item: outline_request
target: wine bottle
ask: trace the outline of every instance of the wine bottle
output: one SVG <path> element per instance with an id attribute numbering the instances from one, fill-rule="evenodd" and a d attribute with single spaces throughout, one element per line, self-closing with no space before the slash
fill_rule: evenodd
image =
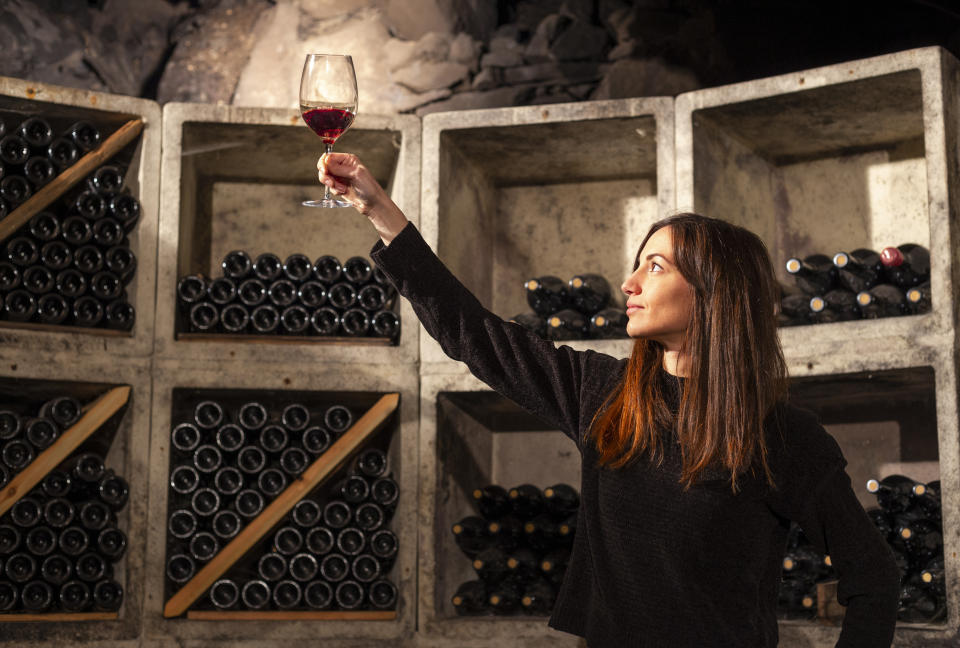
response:
<path id="1" fill-rule="evenodd" d="M 378 478 L 383 476 L 387 470 L 388 461 L 386 453 L 376 448 L 368 448 L 359 455 L 356 466 L 360 473 L 371 478 Z"/>
<path id="2" fill-rule="evenodd" d="M 856 297 L 863 317 L 870 319 L 903 315 L 907 312 L 906 299 L 902 289 L 890 284 L 877 284 L 867 291 L 861 292 Z"/>
<path id="3" fill-rule="evenodd" d="M 300 603 L 302 596 L 302 591 L 300 586 L 296 581 L 287 579 L 280 581 L 274 586 L 272 599 L 277 608 L 282 609 L 290 609 L 295 607 Z"/>
<path id="4" fill-rule="evenodd" d="M 69 268 L 58 273 L 55 279 L 56 289 L 59 294 L 67 299 L 73 299 L 81 296 L 86 292 L 87 286 L 87 282 L 85 276 L 76 269 Z"/>
<path id="5" fill-rule="evenodd" d="M 105 326 L 110 329 L 128 331 L 132 330 L 135 322 L 135 310 L 133 306 L 122 299 L 118 299 L 108 303 L 104 311 L 104 318 Z"/>
<path id="6" fill-rule="evenodd" d="M 931 311 L 931 299 L 930 284 L 929 281 L 910 288 L 905 292 L 907 311 L 911 314 L 921 314 Z"/>
<path id="7" fill-rule="evenodd" d="M 371 283 L 363 287 L 357 294 L 357 303 L 361 309 L 369 313 L 373 314 L 382 310 L 386 307 L 387 297 L 386 293 L 382 287 L 375 283 Z"/>
<path id="8" fill-rule="evenodd" d="M 868 290 L 880 282 L 881 278 L 882 265 L 880 256 L 875 251 L 864 248 L 859 248 L 849 252 L 839 252 L 833 256 L 833 264 L 838 268 L 837 277 L 840 284 L 854 293 L 858 293 Z"/>
<path id="9" fill-rule="evenodd" d="M 102 196 L 92 191 L 85 191 L 78 195 L 73 204 L 73 209 L 76 213 L 90 221 L 95 221 L 105 215 L 106 211 L 106 202 Z"/>
<path id="10" fill-rule="evenodd" d="M 97 147 L 100 141 L 100 133 L 98 129 L 88 122 L 80 121 L 73 125 L 66 131 L 65 136 L 69 137 L 80 150 L 85 153 Z"/>
<path id="11" fill-rule="evenodd" d="M 25 269 L 22 274 L 22 281 L 23 287 L 38 297 L 53 290 L 55 286 L 55 281 L 54 276 L 49 269 L 41 265 L 34 265 Z"/>
<path id="12" fill-rule="evenodd" d="M 6 257 L 10 263 L 22 268 L 35 265 L 39 260 L 39 248 L 33 240 L 24 236 L 18 236 L 8 241 L 6 245 Z"/>
<path id="13" fill-rule="evenodd" d="M 7 261 L 2 261 L 0 264 L 0 293 L 7 293 L 13 291 L 21 285 L 20 271 L 17 267 Z"/>
<path id="14" fill-rule="evenodd" d="M 223 461 L 222 456 L 219 450 L 215 445 L 209 444 L 200 445 L 194 452 L 193 457 L 193 464 L 196 469 L 202 473 L 212 473 L 217 471 L 221 466 Z"/>
<path id="15" fill-rule="evenodd" d="M 324 580 L 333 583 L 344 579 L 349 573 L 349 562 L 343 555 L 335 553 L 330 553 L 323 558 L 320 565 L 320 573 Z"/>
<path id="16" fill-rule="evenodd" d="M 534 615 L 549 615 L 553 608 L 556 596 L 556 590 L 546 581 L 541 579 L 533 582 L 524 588 L 521 603 L 526 614 Z"/>
<path id="17" fill-rule="evenodd" d="M 588 331 L 589 323 L 588 319 L 580 312 L 572 309 L 566 309 L 552 313 L 546 320 L 547 326 L 546 335 L 547 339 L 560 341 L 567 340 L 583 339 L 586 335 Z"/>
<path id="18" fill-rule="evenodd" d="M 390 310 L 380 310 L 374 314 L 370 320 L 370 328 L 374 336 L 387 338 L 394 340 L 399 336 L 400 330 L 400 320 L 396 313 Z"/>
<path id="19" fill-rule="evenodd" d="M 557 525 L 547 513 L 542 513 L 524 523 L 523 527 L 524 535 L 527 545 L 540 552 L 546 552 L 552 549 L 557 543 L 558 532 Z"/>
<path id="20" fill-rule="evenodd" d="M 14 134 L 10 134 L 0 139 L 0 161 L 7 165 L 14 167 L 22 165 L 29 159 L 31 152 L 29 145 L 22 137 Z"/>
<path id="21" fill-rule="evenodd" d="M 597 274 L 580 274 L 571 278 L 568 283 L 568 293 L 573 308 L 588 316 L 592 315 L 607 307 L 611 294 L 611 287 L 605 278 Z"/>
<path id="22" fill-rule="evenodd" d="M 282 270 L 283 274 L 288 280 L 297 284 L 301 284 L 307 281 L 313 274 L 313 265 L 309 258 L 302 254 L 295 253 L 288 256 L 284 261 Z"/>
<path id="23" fill-rule="evenodd" d="M 211 400 L 206 400 L 198 403 L 194 409 L 193 422 L 199 429 L 210 430 L 218 428 L 223 423 L 224 417 L 224 412 L 223 408 L 218 402 Z"/>
<path id="24" fill-rule="evenodd" d="M 292 304 L 296 300 L 298 291 L 296 284 L 287 279 L 277 279 L 269 284 L 267 291 L 267 295 L 271 303 L 279 309 L 284 309 Z"/>
<path id="25" fill-rule="evenodd" d="M 327 294 L 325 286 L 320 281 L 312 280 L 303 283 L 298 289 L 297 294 L 297 298 L 301 305 L 311 311 L 324 305 L 327 300 Z"/>
<path id="26" fill-rule="evenodd" d="M 372 554 L 385 563 L 388 563 L 396 557 L 399 547 L 399 541 L 396 535 L 390 529 L 379 529 L 372 534 L 369 539 L 369 546 Z"/>
<path id="27" fill-rule="evenodd" d="M 263 427 L 266 422 L 268 417 L 268 413 L 264 405 L 258 402 L 249 402 L 242 405 L 238 411 L 238 423 L 245 429 L 249 431 L 256 431 Z"/>
<path id="28" fill-rule="evenodd" d="M 224 496 L 234 495 L 244 488 L 245 483 L 242 474 L 237 468 L 230 466 L 220 467 L 214 477 L 214 486 L 218 493 Z"/>
<path id="29" fill-rule="evenodd" d="M 263 469 L 266 463 L 266 456 L 262 449 L 256 446 L 246 446 L 237 454 L 237 465 L 240 470 L 248 474 L 254 475 L 260 473 Z"/>
<path id="30" fill-rule="evenodd" d="M 552 314 L 567 308 L 570 302 L 567 283 L 555 276 L 545 275 L 540 277 L 529 279 L 525 284 L 527 304 L 533 309 L 535 313 L 543 317 L 547 317 Z"/>
<path id="31" fill-rule="evenodd" d="M 358 504 L 364 501 L 369 497 L 370 491 L 368 482 L 361 475 L 349 475 L 335 486 L 334 491 L 337 494 L 349 504 Z"/>
<path id="32" fill-rule="evenodd" d="M 74 143 L 67 139 L 62 137 L 56 137 L 49 145 L 46 150 L 46 156 L 57 168 L 61 172 L 73 165 L 79 157 L 79 153 L 78 149 Z"/>
<path id="33" fill-rule="evenodd" d="M 495 547 L 490 547 L 477 554 L 472 563 L 474 569 L 479 577 L 486 582 L 490 583 L 494 583 L 498 582 L 508 575 L 509 571 L 507 564 L 507 556 L 503 551 Z"/>
<path id="34" fill-rule="evenodd" d="M 233 250 L 225 255 L 221 263 L 221 268 L 224 276 L 234 281 L 239 282 L 249 276 L 253 270 L 253 262 L 248 254 L 242 250 Z"/>
<path id="35" fill-rule="evenodd" d="M 292 512 L 292 520 L 298 526 L 305 529 L 309 529 L 318 524 L 321 519 L 322 512 L 318 504 L 313 499 L 304 499 L 296 504 Z"/>
<path id="36" fill-rule="evenodd" d="M 568 547 L 572 546 L 575 537 L 577 525 L 577 512 L 573 512 L 557 526 L 557 537 L 556 541 L 559 547 Z"/>
<path id="37" fill-rule="evenodd" d="M 123 187 L 124 181 L 123 173 L 119 167 L 109 164 L 100 167 L 89 177 L 88 184 L 91 190 L 103 194 L 112 194 L 117 192 Z"/>
<path id="38" fill-rule="evenodd" d="M 259 445 L 266 453 L 275 454 L 281 453 L 287 446 L 289 442 L 289 436 L 286 430 L 282 426 L 275 424 L 267 424 L 261 431 L 259 441 Z"/>
<path id="39" fill-rule="evenodd" d="M 915 622 L 929 621 L 942 613 L 942 605 L 938 604 L 936 598 L 914 584 L 906 584 L 901 588 L 897 618 L 902 621 Z"/>
<path id="40" fill-rule="evenodd" d="M 547 513 L 556 520 L 562 520 L 578 510 L 580 501 L 579 494 L 572 486 L 563 483 L 559 483 L 545 489 L 543 493 L 544 505 Z"/>
<path id="41" fill-rule="evenodd" d="M 197 489 L 192 495 L 191 500 L 191 510 L 199 517 L 208 517 L 212 515 L 219 509 L 220 503 L 220 496 L 214 489 L 207 487 Z"/>
<path id="42" fill-rule="evenodd" d="M 457 546 L 470 558 L 476 558 L 479 553 L 493 546 L 493 538 L 488 529 L 488 523 L 476 516 L 468 516 L 455 523 L 451 529 Z"/>
<path id="43" fill-rule="evenodd" d="M 34 190 L 38 189 L 47 184 L 55 178 L 57 174 L 57 170 L 53 162 L 44 156 L 34 156 L 29 158 L 23 167 L 23 174 L 26 179 L 32 186 Z"/>
<path id="44" fill-rule="evenodd" d="M 95 608 L 102 611 L 113 612 L 119 610 L 122 605 L 123 597 L 123 590 L 119 583 L 111 579 L 104 579 L 99 581 L 94 585 L 92 595 L 93 604 Z"/>
<path id="45" fill-rule="evenodd" d="M 68 473 L 58 469 L 54 469 L 45 476 L 41 483 L 41 488 L 46 495 L 51 498 L 62 498 L 67 496 L 71 489 L 71 478 Z"/>
<path id="46" fill-rule="evenodd" d="M 359 608 L 362 604 L 365 597 L 365 592 L 362 586 L 357 582 L 353 580 L 345 580 L 337 585 L 335 589 L 334 598 L 338 606 L 344 610 L 350 610 Z"/>
<path id="47" fill-rule="evenodd" d="M 168 559 L 166 573 L 168 578 L 175 583 L 184 583 L 191 579 L 196 569 L 195 564 L 191 557 L 185 554 L 175 554 Z"/>
<path id="48" fill-rule="evenodd" d="M 211 302 L 219 306 L 225 305 L 233 301 L 236 296 L 236 285 L 234 281 L 226 277 L 219 277 L 210 281 L 207 287 L 207 295 Z"/>
<path id="49" fill-rule="evenodd" d="M 60 532 L 58 540 L 58 546 L 63 553 L 69 556 L 77 556 L 85 552 L 89 545 L 90 540 L 86 530 L 82 527 L 78 526 L 69 526 Z"/>
<path id="50" fill-rule="evenodd" d="M 72 575 L 73 571 L 73 563 L 69 558 L 62 554 L 57 553 L 49 556 L 41 563 L 40 572 L 41 577 L 47 582 L 55 586 L 60 586 L 66 582 Z"/>
<path id="51" fill-rule="evenodd" d="M 289 572 L 291 577 L 300 582 L 305 582 L 313 580 L 316 576 L 319 570 L 319 564 L 315 556 L 309 553 L 299 553 L 290 557 L 289 566 Z"/>
<path id="52" fill-rule="evenodd" d="M 366 545 L 366 536 L 358 528 L 352 527 L 347 527 L 338 531 L 336 535 L 336 545 L 339 552 L 346 556 L 354 556 L 360 554 Z"/>
<path id="53" fill-rule="evenodd" d="M 101 531 L 97 537 L 96 547 L 100 554 L 109 560 L 115 562 L 119 560 L 126 551 L 127 543 L 127 538 L 123 531 L 115 527 L 111 527 Z"/>
<path id="54" fill-rule="evenodd" d="M 540 565 L 541 572 L 553 583 L 557 585 L 561 582 L 568 563 L 570 552 L 566 549 L 556 549 L 544 555 Z"/>
<path id="55" fill-rule="evenodd" d="M 215 329 L 219 321 L 219 310 L 211 302 L 204 301 L 193 304 L 189 311 L 189 319 L 191 330 L 198 332 L 209 332 Z"/>
<path id="56" fill-rule="evenodd" d="M 49 447 L 59 436 L 60 430 L 56 424 L 45 418 L 32 418 L 27 420 L 25 427 L 25 439 L 39 452 Z"/>
<path id="57" fill-rule="evenodd" d="M 332 532 L 328 528 L 321 526 L 314 526 L 307 534 L 305 540 L 305 546 L 314 555 L 321 556 L 326 554 L 333 550 L 335 546 L 335 538 Z"/>
<path id="58" fill-rule="evenodd" d="M 357 292 L 355 287 L 350 282 L 342 281 L 331 286 L 327 292 L 328 302 L 332 307 L 341 312 L 347 311 L 353 308 L 357 301 Z"/>
<path id="59" fill-rule="evenodd" d="M 198 519 L 192 511 L 185 509 L 179 509 L 170 514 L 168 521 L 168 530 L 171 536 L 180 539 L 188 539 L 197 531 L 198 525 Z"/>
<path id="60" fill-rule="evenodd" d="M 248 307 L 253 307 L 262 304 L 267 297 L 266 287 L 263 282 L 255 278 L 250 278 L 242 281 L 237 288 L 237 296 L 241 304 Z"/>
<path id="61" fill-rule="evenodd" d="M 627 315 L 623 310 L 616 308 L 605 308 L 596 313 L 591 317 L 589 325 L 589 333 L 591 337 L 602 339 L 624 338 L 628 337 L 626 330 L 628 319 Z"/>
<path id="62" fill-rule="evenodd" d="M 14 439 L 6 443 L 0 452 L 0 457 L 6 466 L 15 473 L 19 472 L 32 462 L 34 458 L 34 450 L 26 441 L 19 439 Z"/>
<path id="63" fill-rule="evenodd" d="M 491 610 L 497 615 L 506 615 L 513 614 L 519 607 L 522 594 L 519 584 L 513 582 L 509 580 L 503 580 L 490 588 L 490 593 L 488 598 L 488 602 Z"/>
<path id="64" fill-rule="evenodd" d="M 895 247 L 888 247 L 883 249 L 881 256 L 883 268 L 887 281 L 899 287 L 906 289 L 929 281 L 930 271 L 930 265 L 929 250 L 917 244 L 908 243 Z"/>
<path id="65" fill-rule="evenodd" d="M 912 503 L 912 495 L 922 495 L 925 490 L 925 486 L 903 475 L 893 474 L 887 476 L 880 480 L 872 479 L 867 482 L 867 490 L 877 496 L 878 503 L 886 512 L 895 513 L 906 511 Z"/>
<path id="66" fill-rule="evenodd" d="M 5 555 L 11 554 L 20 546 L 21 538 L 20 532 L 16 527 L 9 524 L 0 524 L 0 554 Z"/>
<path id="67" fill-rule="evenodd" d="M 233 303 L 225 306 L 220 313 L 220 324 L 224 331 L 230 333 L 241 333 L 245 331 L 249 323 L 250 317 L 249 313 L 246 308 L 241 304 Z"/>
<path id="68" fill-rule="evenodd" d="M 507 492 L 503 487 L 493 484 L 481 488 L 473 489 L 472 494 L 474 504 L 482 517 L 487 520 L 496 520 L 506 515 L 512 511 L 512 506 Z"/>
<path id="69" fill-rule="evenodd" d="M 253 264 L 253 272 L 256 278 L 265 283 L 270 283 L 280 278 L 283 268 L 283 264 L 279 257 L 271 253 L 263 253 L 257 257 Z"/>
<path id="70" fill-rule="evenodd" d="M 361 583 L 369 583 L 380 577 L 381 573 L 381 566 L 378 560 L 372 554 L 360 554 L 355 557 L 351 563 L 351 576 L 357 581 Z"/>
<path id="71" fill-rule="evenodd" d="M 189 549 L 191 557 L 199 563 L 205 563 L 214 557 L 219 549 L 219 542 L 215 536 L 209 532 L 203 531 L 193 535 L 189 543 Z"/>
<path id="72" fill-rule="evenodd" d="M 389 581 L 384 579 L 380 579 L 372 583 L 368 589 L 368 598 L 370 603 L 374 608 L 383 610 L 395 608 L 398 595 L 397 587 Z"/>
<path id="73" fill-rule="evenodd" d="M 523 523 L 516 517 L 511 515 L 507 515 L 489 523 L 487 529 L 493 540 L 493 545 L 505 552 L 510 552 L 517 548 L 524 538 L 523 527 Z"/>
<path id="74" fill-rule="evenodd" d="M 375 480 L 371 486 L 371 497 L 375 503 L 387 510 L 392 510 L 399 497 L 399 487 L 395 480 L 389 477 L 382 477 Z"/>
<path id="75" fill-rule="evenodd" d="M 37 500 L 30 496 L 18 499 L 10 509 L 10 518 L 14 525 L 22 529 L 27 529 L 36 526 L 42 518 L 42 508 Z"/>
<path id="76" fill-rule="evenodd" d="M 340 261 L 335 257 L 329 255 L 325 255 L 318 258 L 314 264 L 313 275 L 318 280 L 329 286 L 339 281 L 342 276 L 342 267 Z"/>
<path id="77" fill-rule="evenodd" d="M 56 529 L 60 529 L 69 526 L 74 519 L 76 512 L 74 505 L 64 497 L 58 496 L 47 500 L 43 507 L 43 520 L 50 526 Z"/>
<path id="78" fill-rule="evenodd" d="M 340 317 L 335 309 L 328 307 L 321 307 L 313 312 L 310 319 L 310 328 L 313 333 L 324 336 L 334 335 L 340 329 Z"/>
<path id="79" fill-rule="evenodd" d="M 451 600 L 457 614 L 463 616 L 481 614 L 487 610 L 487 603 L 488 597 L 487 588 L 483 580 L 470 580 L 459 585 Z"/>
<path id="80" fill-rule="evenodd" d="M 171 443 L 175 449 L 181 452 L 193 452 L 200 444 L 201 438 L 201 434 L 197 426 L 192 423 L 183 422 L 175 426 L 171 433 Z"/>
<path id="81" fill-rule="evenodd" d="M 25 538 L 25 548 L 35 557 L 44 557 L 52 553 L 57 547 L 58 537 L 55 531 L 47 526 L 34 526 L 27 534 Z"/>
<path id="82" fill-rule="evenodd" d="M 266 606 L 271 599 L 271 590 L 268 584 L 261 580 L 252 580 L 245 583 L 241 591 L 241 599 L 244 605 L 250 609 L 260 609 Z"/>
<path id="83" fill-rule="evenodd" d="M 234 510 L 224 509 L 219 511 L 215 514 L 211 523 L 211 528 L 216 536 L 224 540 L 228 540 L 234 537 L 239 532 L 242 525 L 241 519 Z"/>
<path id="84" fill-rule="evenodd" d="M 343 265 L 342 270 L 343 278 L 358 287 L 367 284 L 372 278 L 373 269 L 370 263 L 366 258 L 358 256 L 350 257 Z"/>
<path id="85" fill-rule="evenodd" d="M 78 514 L 78 518 L 82 527 L 88 531 L 99 531 L 106 527 L 113 519 L 109 508 L 102 502 L 98 500 L 88 500 L 79 507 Z"/>
<path id="86" fill-rule="evenodd" d="M 310 325 L 310 315 L 306 309 L 299 305 L 293 304 L 283 309 L 280 316 L 280 324 L 281 332 L 288 335 L 305 335 Z"/>
<path id="87" fill-rule="evenodd" d="M 223 578 L 216 581 L 210 590 L 209 596 L 212 604 L 218 609 L 229 609 L 234 607 L 239 600 L 240 596 L 240 590 L 236 582 L 230 579 Z"/>
<path id="88" fill-rule="evenodd" d="M 273 541 L 273 546 L 276 551 L 283 555 L 289 556 L 297 553 L 301 550 L 304 541 L 302 533 L 296 527 L 287 525 L 282 527 L 274 534 Z"/>
<path id="89" fill-rule="evenodd" d="M 837 269 L 830 258 L 822 254 L 813 254 L 802 259 L 794 257 L 787 260 L 786 265 L 786 271 L 793 276 L 797 286 L 805 293 L 812 296 L 825 294 L 835 286 L 837 278 Z"/>
<path id="90" fill-rule="evenodd" d="M 353 415 L 347 407 L 340 405 L 333 405 L 324 412 L 324 423 L 327 429 L 337 435 L 346 431 L 353 424 Z M 374 476 L 367 473 L 370 476 Z"/>
<path id="91" fill-rule="evenodd" d="M 56 240 L 46 242 L 40 249 L 40 261 L 43 266 L 49 270 L 57 272 L 69 268 L 73 263 L 73 253 L 69 247 L 61 241 Z"/>
<path id="92" fill-rule="evenodd" d="M 800 578 L 785 578 L 781 581 L 778 593 L 778 608 L 785 616 L 793 618 L 811 618 L 816 610 L 816 587 L 811 581 Z"/>
<path id="93" fill-rule="evenodd" d="M 522 520 L 527 520 L 537 516 L 542 512 L 544 508 L 543 495 L 539 488 L 530 484 L 523 484 L 510 490 L 508 494 L 514 514 Z"/>
<path id="94" fill-rule="evenodd" d="M 269 304 L 262 304 L 254 309 L 251 313 L 250 323 L 257 334 L 268 334 L 273 332 L 278 328 L 280 321 L 280 313 L 275 307 Z"/>
<path id="95" fill-rule="evenodd" d="M 142 209 L 140 202 L 133 196 L 124 192 L 111 196 L 107 202 L 107 214 L 112 218 L 120 222 L 125 233 L 130 233 L 134 228 L 139 219 Z"/>
<path id="96" fill-rule="evenodd" d="M 268 468 L 260 473 L 258 477 L 257 484 L 260 491 L 267 497 L 272 498 L 280 494 L 286 488 L 287 480 L 283 472 L 274 468 Z"/>
<path id="97" fill-rule="evenodd" d="M 58 598 L 60 605 L 64 611 L 73 612 L 79 612 L 88 608 L 90 604 L 91 592 L 88 585 L 78 580 L 69 580 L 60 587 Z"/>
<path id="98" fill-rule="evenodd" d="M 330 433 L 325 428 L 318 426 L 313 426 L 304 431 L 302 438 L 302 442 L 305 450 L 313 455 L 318 455 L 323 453 L 329 448 L 333 441 Z"/>
<path id="99" fill-rule="evenodd" d="M 117 245 L 107 249 L 104 255 L 104 262 L 107 269 L 118 277 L 119 277 L 123 285 L 128 284 L 135 272 L 137 265 L 136 257 L 129 247 L 122 245 Z"/>
<path id="100" fill-rule="evenodd" d="M 324 506 L 323 515 L 323 519 L 325 524 L 332 529 L 340 529 L 345 527 L 349 522 L 352 516 L 352 511 L 347 503 L 341 500 L 331 500 Z"/>
<path id="101" fill-rule="evenodd" d="M 20 124 L 17 130 L 17 133 L 30 147 L 41 148 L 48 146 L 52 141 L 54 134 L 49 122 L 41 117 L 35 115 L 27 118 Z"/>
<path id="102" fill-rule="evenodd" d="M 322 610 L 329 608 L 333 601 L 333 591 L 329 584 L 323 581 L 316 580 L 309 583 L 304 587 L 303 594 L 304 601 L 309 608 Z"/>
<path id="103" fill-rule="evenodd" d="M 36 562 L 32 556 L 28 553 L 21 552 L 11 555 L 6 561 L 4 568 L 4 572 L 7 578 L 14 583 L 21 584 L 25 583 L 33 579 L 37 569 Z"/>
<path id="104" fill-rule="evenodd" d="M 37 315 L 38 321 L 48 324 L 59 324 L 67 320 L 70 314 L 70 306 L 66 299 L 60 295 L 55 293 L 48 293 L 40 298 L 37 302 Z"/>
<path id="105" fill-rule="evenodd" d="M 36 213 L 28 222 L 28 229 L 32 237 L 38 241 L 47 242 L 56 240 L 61 235 L 61 221 L 58 216 L 48 211 Z"/>
<path id="106" fill-rule="evenodd" d="M 187 304 L 194 304 L 201 301 L 206 295 L 207 291 L 207 280 L 201 275 L 187 275 L 179 280 L 177 287 L 177 295 L 180 302 Z"/>
<path id="107" fill-rule="evenodd" d="M 101 271 L 92 276 L 89 282 L 89 287 L 93 296 L 103 301 L 111 301 L 119 298 L 123 292 L 123 284 L 117 275 L 108 271 Z M 51 285 L 54 279 L 51 276 Z"/>
<path id="108" fill-rule="evenodd" d="M 30 612 L 36 613 L 45 611 L 50 608 L 53 602 L 53 589 L 49 584 L 41 580 L 34 580 L 25 584 L 21 591 L 21 599 L 24 610 Z"/>
<path id="109" fill-rule="evenodd" d="M 108 575 L 108 565 L 102 556 L 95 552 L 90 552 L 80 556 L 76 561 L 75 568 L 75 575 L 82 581 L 90 583 L 95 583 Z"/>
<path id="110" fill-rule="evenodd" d="M 519 547 L 508 554 L 507 565 L 508 569 L 507 578 L 519 583 L 528 583 L 539 577 L 540 569 L 540 558 L 534 551 L 527 547 Z"/>
<path id="111" fill-rule="evenodd" d="M 29 182 L 23 176 L 5 176 L 0 182 L 0 197 L 9 205 L 16 206 L 24 202 L 33 194 L 33 190 Z"/>
<path id="112" fill-rule="evenodd" d="M 354 518 L 357 525 L 363 532 L 368 533 L 375 531 L 383 525 L 386 519 L 386 514 L 383 509 L 377 504 L 373 502 L 366 502 L 359 505 L 354 512 Z"/>

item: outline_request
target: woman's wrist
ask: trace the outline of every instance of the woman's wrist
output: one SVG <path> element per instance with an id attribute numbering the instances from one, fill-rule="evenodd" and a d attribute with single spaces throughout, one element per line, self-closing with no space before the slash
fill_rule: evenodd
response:
<path id="1" fill-rule="evenodd" d="M 367 215 L 368 218 L 373 225 L 384 244 L 388 246 L 396 236 L 402 231 L 409 221 L 398 207 L 393 201 L 388 199 L 371 208 Z"/>

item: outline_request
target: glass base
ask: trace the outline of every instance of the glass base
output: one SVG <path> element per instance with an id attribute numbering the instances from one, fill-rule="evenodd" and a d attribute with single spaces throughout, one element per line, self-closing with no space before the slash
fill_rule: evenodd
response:
<path id="1" fill-rule="evenodd" d="M 330 208 L 351 207 L 353 204 L 347 201 L 334 198 L 330 198 L 328 199 L 302 201 L 303 206 L 311 207 Z"/>

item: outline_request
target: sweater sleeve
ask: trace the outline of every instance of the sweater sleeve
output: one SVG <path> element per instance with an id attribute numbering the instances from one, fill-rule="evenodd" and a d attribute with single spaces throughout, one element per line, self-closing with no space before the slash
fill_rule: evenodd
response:
<path id="1" fill-rule="evenodd" d="M 891 549 L 865 512 L 852 489 L 849 476 L 841 466 L 826 479 L 819 493 L 798 522 L 814 545 L 829 555 L 833 566 L 839 578 L 838 601 L 847 607 L 837 648 L 872 648 L 892 645 L 899 599 L 900 575 Z"/>
<path id="2" fill-rule="evenodd" d="M 590 351 L 577 352 L 566 346 L 557 347 L 517 324 L 506 322 L 485 308 L 450 272 L 432 251 L 412 224 L 408 224 L 387 247 L 378 241 L 371 252 L 371 257 L 397 288 L 400 294 L 409 300 L 428 334 L 437 340 L 446 354 L 453 359 L 464 362 L 474 375 L 493 389 L 564 432 L 581 447 L 581 404 L 587 392 L 593 394 L 599 386 L 584 383 L 584 375 L 616 376 L 620 363 L 616 358 Z"/>

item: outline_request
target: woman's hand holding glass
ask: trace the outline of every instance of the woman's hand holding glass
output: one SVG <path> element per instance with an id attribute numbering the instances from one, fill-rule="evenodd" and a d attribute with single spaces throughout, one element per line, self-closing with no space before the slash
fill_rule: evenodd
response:
<path id="1" fill-rule="evenodd" d="M 409 223 L 406 217 L 355 154 L 331 152 L 323 155 L 317 162 L 319 181 L 329 188 L 331 192 L 349 202 L 352 206 L 369 219 L 386 245 Z"/>

